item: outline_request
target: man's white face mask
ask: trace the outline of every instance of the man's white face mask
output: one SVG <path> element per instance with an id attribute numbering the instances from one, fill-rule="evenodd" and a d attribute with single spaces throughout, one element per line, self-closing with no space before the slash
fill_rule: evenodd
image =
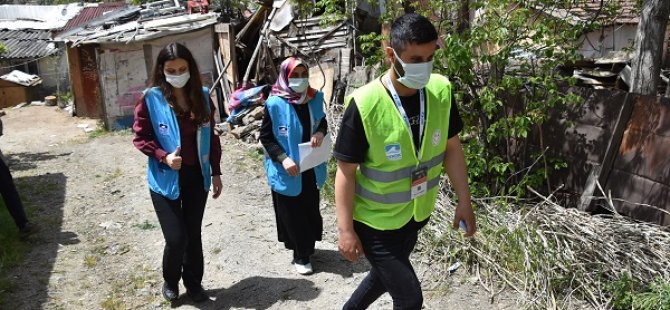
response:
<path id="1" fill-rule="evenodd" d="M 187 71 L 186 72 L 180 75 L 172 75 L 165 73 L 166 81 L 174 87 L 177 88 L 183 88 L 189 80 L 190 78 L 190 73 L 191 72 Z"/>
<path id="2" fill-rule="evenodd" d="M 433 66 L 433 59 L 427 62 L 417 63 L 408 64 L 403 62 L 398 55 L 394 49 L 393 51 L 394 55 L 397 62 L 394 66 L 395 72 L 398 77 L 398 82 L 407 87 L 413 89 L 419 89 L 424 88 L 427 84 L 430 78 L 432 72 Z M 399 63 L 404 72 L 404 75 L 400 75 L 396 67 L 395 67 Z"/>

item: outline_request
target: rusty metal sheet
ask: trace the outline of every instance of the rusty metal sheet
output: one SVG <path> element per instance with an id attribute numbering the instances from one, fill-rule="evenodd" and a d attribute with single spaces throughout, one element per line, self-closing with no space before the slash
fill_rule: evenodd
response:
<path id="1" fill-rule="evenodd" d="M 597 90 L 585 88 L 573 88 L 569 91 L 583 97 L 585 102 L 581 105 L 556 107 L 548 122 L 543 126 L 544 142 L 549 148 L 548 155 L 563 158 L 569 163 L 569 168 L 553 176 L 552 184 L 565 184 L 567 189 L 576 193 L 581 192 L 592 165 L 599 164 L 604 160 L 606 148 L 612 136 L 613 129 L 625 98 L 625 92 L 613 92 L 609 90 Z"/>
<path id="2" fill-rule="evenodd" d="M 95 45 L 85 45 L 68 49 L 69 67 L 69 71 L 71 75 L 72 88 L 75 102 L 75 106 L 77 115 L 85 117 L 98 118 L 102 118 L 102 102 L 96 58 Z"/>
<path id="3" fill-rule="evenodd" d="M 647 96 L 639 96 L 635 102 L 632 114 L 624 134 L 617 158 L 614 164 L 615 168 L 629 173 L 638 175 L 666 185 L 670 185 L 670 99 L 666 98 Z"/>
<path id="4" fill-rule="evenodd" d="M 614 205 L 618 212 L 642 221 L 666 225 L 670 224 L 670 216 L 654 207 L 666 208 L 668 210 L 666 206 L 670 205 L 670 186 L 653 181 L 644 177 L 626 172 L 615 168 L 611 172 L 606 191 L 610 193 L 613 198 Z"/>
<path id="5" fill-rule="evenodd" d="M 662 212 L 648 206 L 654 206 L 670 212 L 670 146 L 670 99 L 653 96 L 637 96 L 633 105 L 633 109 L 625 130 L 605 188 L 612 193 L 612 197 L 620 199 L 615 205 L 622 212 L 635 218 L 642 220 L 666 225 L 670 224 L 670 217 Z"/>

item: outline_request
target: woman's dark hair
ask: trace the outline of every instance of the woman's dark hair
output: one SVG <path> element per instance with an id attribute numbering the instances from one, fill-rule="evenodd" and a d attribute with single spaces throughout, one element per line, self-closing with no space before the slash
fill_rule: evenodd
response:
<path id="1" fill-rule="evenodd" d="M 191 110 L 191 118 L 193 122 L 199 124 L 210 121 L 210 114 L 204 104 L 209 105 L 209 99 L 204 97 L 200 77 L 200 73 L 196 62 L 190 51 L 184 45 L 177 43 L 170 43 L 161 50 L 158 55 L 153 69 L 150 87 L 159 87 L 167 100 L 173 107 L 178 115 L 185 113 L 178 105 L 173 91 L 174 87 L 166 81 L 164 70 L 165 62 L 180 58 L 185 60 L 188 64 L 190 76 L 189 80 L 183 88 L 188 100 Z"/>
<path id="2" fill-rule="evenodd" d="M 392 23 L 390 32 L 391 38 L 390 40 L 391 46 L 399 55 L 404 49 L 406 44 L 422 44 L 431 42 L 438 39 L 438 34 L 433 24 L 426 18 L 420 15 L 413 13 L 409 13 L 399 17 Z"/>

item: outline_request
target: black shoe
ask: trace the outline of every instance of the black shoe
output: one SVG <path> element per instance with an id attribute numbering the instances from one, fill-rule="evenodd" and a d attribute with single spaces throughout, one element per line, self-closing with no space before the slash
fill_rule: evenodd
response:
<path id="1" fill-rule="evenodd" d="M 23 239 L 39 231 L 39 227 L 31 222 L 27 222 L 24 226 L 24 227 L 19 229 L 19 237 Z"/>
<path id="2" fill-rule="evenodd" d="M 172 302 L 178 299 L 179 295 L 178 287 L 174 289 L 169 287 L 169 286 L 165 281 L 162 288 L 162 293 L 164 298 L 168 301 Z"/>
<path id="3" fill-rule="evenodd" d="M 192 290 L 187 290 L 187 295 L 195 302 L 201 302 L 210 300 L 209 296 L 201 286 L 200 287 Z"/>

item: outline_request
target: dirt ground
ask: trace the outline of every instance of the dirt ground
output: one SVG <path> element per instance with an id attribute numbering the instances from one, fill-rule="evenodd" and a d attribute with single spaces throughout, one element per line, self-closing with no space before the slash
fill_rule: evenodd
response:
<path id="1" fill-rule="evenodd" d="M 5 109 L 7 115 L 3 117 L 5 135 L 0 138 L 0 148 L 6 157 L 32 220 L 41 226 L 41 231 L 29 240 L 34 245 L 24 264 L 11 271 L 9 276 L 16 285 L 0 309 L 170 309 L 160 294 L 163 239 L 150 199 L 145 179 L 146 157 L 134 148 L 130 131 L 108 133 L 91 139 L 78 125 L 86 124 L 95 129 L 96 120 L 73 118 L 54 107 L 29 106 L 18 109 Z M 223 195 L 217 200 L 209 199 L 203 225 L 203 239 L 206 265 L 203 285 L 215 300 L 195 305 L 183 294 L 177 306 L 183 309 L 339 309 L 368 271 L 366 260 L 353 264 L 346 261 L 337 252 L 334 207 L 324 203 L 322 207 L 325 229 L 324 237 L 313 259 L 315 274 L 306 277 L 297 274 L 290 263 L 292 254 L 276 241 L 275 221 L 260 155 L 251 147 L 237 142 L 231 137 L 224 137 L 222 166 L 224 186 Z M 485 310 L 517 308 L 510 299 L 497 299 L 492 305 L 485 291 L 475 284 L 463 268 L 455 273 L 447 284 L 431 282 L 431 265 L 415 265 L 424 287 L 425 309 L 470 309 Z M 370 309 L 389 309 L 393 306 L 388 295 L 384 295 Z"/>

